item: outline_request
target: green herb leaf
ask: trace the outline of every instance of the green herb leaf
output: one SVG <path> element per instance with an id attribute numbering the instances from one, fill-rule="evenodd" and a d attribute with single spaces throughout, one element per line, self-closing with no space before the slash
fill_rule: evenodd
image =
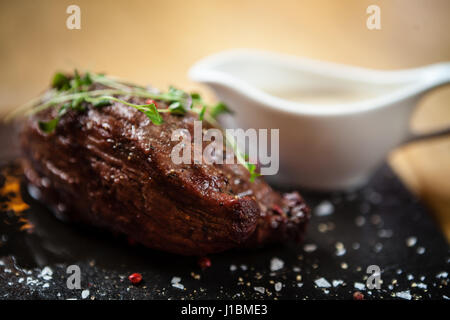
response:
<path id="1" fill-rule="evenodd" d="M 220 114 L 227 113 L 232 113 L 232 112 L 224 103 L 220 102 L 218 103 L 212 107 L 210 113 L 213 118 L 217 118 Z"/>
<path id="2" fill-rule="evenodd" d="M 163 122 L 163 120 L 154 103 L 146 105 L 135 105 L 135 106 L 138 110 L 142 112 L 151 120 L 153 124 L 158 125 L 162 124 Z"/>
<path id="3" fill-rule="evenodd" d="M 60 91 L 66 90 L 70 89 L 70 80 L 67 76 L 60 72 L 57 72 L 53 77 L 52 83 L 52 87 L 55 88 Z"/>
<path id="4" fill-rule="evenodd" d="M 66 103 L 62 106 L 61 107 L 58 112 L 58 117 L 60 117 L 66 113 L 71 107 L 72 109 L 72 104 L 70 103 Z"/>
<path id="5" fill-rule="evenodd" d="M 257 177 L 261 176 L 261 174 L 257 172 L 256 171 L 256 166 L 255 164 L 247 163 L 246 162 L 246 166 L 250 174 L 250 182 L 254 182 Z"/>
<path id="6" fill-rule="evenodd" d="M 191 108 L 192 106 L 192 100 L 193 100 L 191 96 L 182 90 L 176 88 L 170 85 L 168 93 L 168 98 L 171 99 L 171 102 L 179 102 L 184 109 L 187 110 Z"/>
<path id="7" fill-rule="evenodd" d="M 168 108 L 171 114 L 175 114 L 184 115 L 186 113 L 186 109 L 184 108 L 180 102 L 174 102 L 169 105 L 169 108 Z"/>
<path id="8" fill-rule="evenodd" d="M 93 107 L 98 108 L 100 108 L 111 105 L 112 104 L 109 100 L 105 99 L 101 99 L 101 98 L 96 101 L 92 103 Z"/>
<path id="9" fill-rule="evenodd" d="M 199 114 L 199 120 L 202 121 L 204 117 L 206 109 L 206 106 L 203 106 Z"/>
<path id="10" fill-rule="evenodd" d="M 173 96 L 176 97 L 180 98 L 186 95 L 187 94 L 183 91 L 174 87 L 175 86 L 170 86 L 169 89 L 168 93 Z"/>
<path id="11" fill-rule="evenodd" d="M 86 110 L 85 109 L 82 105 L 82 104 L 85 100 L 85 97 L 81 96 L 72 101 L 71 108 L 75 110 L 82 111 Z"/>
<path id="12" fill-rule="evenodd" d="M 50 133 L 54 131 L 55 130 L 57 126 L 59 121 L 59 117 L 58 117 L 48 121 L 39 121 L 38 123 L 40 130 L 46 133 Z"/>
<path id="13" fill-rule="evenodd" d="M 74 77 L 70 82 L 71 88 L 75 90 L 76 92 L 82 85 L 82 81 L 80 76 L 77 70 L 75 69 L 74 73 Z"/>
<path id="14" fill-rule="evenodd" d="M 86 72 L 82 79 L 81 79 L 83 84 L 87 86 L 91 85 L 93 82 L 93 81 L 89 72 Z"/>
<path id="15" fill-rule="evenodd" d="M 192 93 L 191 94 L 191 98 L 195 100 L 201 100 L 201 97 L 199 93 L 194 93 L 196 92 Z"/>
<path id="16" fill-rule="evenodd" d="M 115 101 L 129 106 L 133 107 L 142 112 L 151 120 L 153 124 L 158 125 L 162 124 L 163 120 L 157 109 L 155 104 L 151 103 L 152 104 L 138 105 L 110 96 L 103 96 L 99 98 L 96 99 L 107 99 L 111 101 Z"/>

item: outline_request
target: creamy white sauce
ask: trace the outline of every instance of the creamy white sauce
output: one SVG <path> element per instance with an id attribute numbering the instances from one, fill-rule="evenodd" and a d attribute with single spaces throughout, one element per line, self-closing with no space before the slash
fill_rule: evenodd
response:
<path id="1" fill-rule="evenodd" d="M 267 93 L 280 98 L 286 100 L 308 104 L 319 105 L 325 105 L 342 104 L 351 103 L 374 98 L 380 94 L 374 91 L 362 90 L 356 90 L 352 91 L 348 90 L 330 89 L 315 89 L 311 90 L 305 89 L 299 89 L 295 90 L 280 90 L 274 91 L 266 90 Z"/>

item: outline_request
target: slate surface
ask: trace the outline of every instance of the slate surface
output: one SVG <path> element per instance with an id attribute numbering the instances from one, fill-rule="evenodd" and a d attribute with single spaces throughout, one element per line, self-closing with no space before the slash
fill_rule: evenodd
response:
<path id="1" fill-rule="evenodd" d="M 386 165 L 379 169 L 368 186 L 356 192 L 327 194 L 303 193 L 314 212 L 304 244 L 298 247 L 292 245 L 274 246 L 256 250 L 237 250 L 209 256 L 213 265 L 204 271 L 200 269 L 195 258 L 180 257 L 127 244 L 124 239 L 101 232 L 64 223 L 58 220 L 42 205 L 30 198 L 22 182 L 20 194 L 31 207 L 18 215 L 6 208 L 8 202 L 17 201 L 17 195 L 10 194 L 0 198 L 0 299 L 198 299 L 352 299 L 355 291 L 363 292 L 365 299 L 448 299 L 450 293 L 448 288 L 450 259 L 449 246 L 425 207 L 405 189 Z M 375 264 L 381 268 L 381 290 L 366 288 L 366 268 Z M 81 268 L 81 289 L 68 290 L 66 268 L 74 263 Z M 126 277 L 133 272 L 141 272 L 144 279 L 140 285 L 133 286 Z M 28 223 L 34 227 L 29 230 L 19 230 Z M 4 178 L 0 178 L 0 184 L 8 183 Z M 20 169 L 14 174 L 20 179 Z M 179 283 L 175 288 L 171 282 Z"/>

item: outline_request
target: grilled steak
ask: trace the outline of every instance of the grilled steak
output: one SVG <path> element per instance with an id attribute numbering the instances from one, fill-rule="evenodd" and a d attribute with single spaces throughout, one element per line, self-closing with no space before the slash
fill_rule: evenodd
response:
<path id="1" fill-rule="evenodd" d="M 181 116 L 167 113 L 162 114 L 164 123 L 158 126 L 153 124 L 145 114 L 120 102 L 101 108 L 88 107 L 83 113 L 72 109 L 62 116 L 54 132 L 46 133 L 39 128 L 38 121 L 50 119 L 57 116 L 58 108 L 49 108 L 30 117 L 25 121 L 21 135 L 21 143 L 24 159 L 25 175 L 31 186 L 38 191 L 40 199 L 59 215 L 70 220 L 107 229 L 115 233 L 121 233 L 148 247 L 183 255 L 203 255 L 238 247 L 258 246 L 270 242 L 301 240 L 310 211 L 298 193 L 280 194 L 274 191 L 260 177 L 250 183 L 248 170 L 240 164 L 174 164 L 170 156 L 173 147 L 178 141 L 171 141 L 172 130 L 183 128 L 189 130 L 193 137 L 193 123 L 199 116 L 191 112 Z M 119 97 L 135 104 L 144 104 L 145 98 Z M 167 108 L 164 102 L 158 100 L 158 108 Z M 212 127 L 205 122 L 203 128 Z"/>

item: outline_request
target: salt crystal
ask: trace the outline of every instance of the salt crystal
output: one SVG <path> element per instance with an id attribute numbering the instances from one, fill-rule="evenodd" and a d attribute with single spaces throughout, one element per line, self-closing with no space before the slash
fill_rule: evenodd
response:
<path id="1" fill-rule="evenodd" d="M 172 287 L 182 290 L 184 290 L 184 285 L 180 283 L 176 282 L 178 283 L 172 283 Z"/>
<path id="2" fill-rule="evenodd" d="M 393 231 L 388 229 L 381 229 L 383 230 L 379 230 L 378 235 L 381 238 L 391 238 L 393 235 Z"/>
<path id="3" fill-rule="evenodd" d="M 446 272 L 442 272 L 438 274 L 437 273 L 436 278 L 440 279 L 438 278 L 446 278 L 448 277 L 448 273 Z"/>
<path id="4" fill-rule="evenodd" d="M 303 247 L 304 251 L 310 253 L 310 252 L 314 252 L 317 248 L 317 245 L 315 244 L 305 244 Z"/>
<path id="5" fill-rule="evenodd" d="M 284 267 L 284 263 L 283 261 L 276 257 L 275 257 L 271 259 L 270 266 L 270 270 L 272 271 L 276 271 L 282 269 Z"/>
<path id="6" fill-rule="evenodd" d="M 86 299 L 89 295 L 90 291 L 89 293 L 89 290 L 85 289 L 87 290 L 83 290 L 81 294 L 82 299 Z"/>
<path id="7" fill-rule="evenodd" d="M 324 223 L 320 223 L 318 226 L 318 231 L 322 233 L 325 233 L 328 229 L 328 225 Z"/>
<path id="8" fill-rule="evenodd" d="M 383 245 L 380 243 L 376 243 L 374 247 L 374 252 L 378 253 L 381 252 L 382 248 L 383 250 Z"/>
<path id="9" fill-rule="evenodd" d="M 354 288 L 358 289 L 359 290 L 365 290 L 365 285 L 363 283 L 355 282 L 354 284 Z"/>
<path id="10" fill-rule="evenodd" d="M 265 288 L 263 287 L 254 287 L 254 290 L 259 293 L 264 294 L 265 290 Z"/>
<path id="11" fill-rule="evenodd" d="M 344 247 L 343 243 L 339 242 L 338 241 L 335 245 L 336 249 L 336 254 L 337 256 L 341 256 L 345 255 L 346 251 L 345 247 Z"/>
<path id="12" fill-rule="evenodd" d="M 412 297 L 409 290 L 405 291 L 403 291 L 395 293 L 396 297 L 398 297 L 404 299 L 411 300 L 412 298 Z"/>
<path id="13" fill-rule="evenodd" d="M 281 292 L 282 287 L 282 283 L 280 282 L 275 283 L 275 287 L 274 285 L 275 291 L 279 292 L 280 290 Z"/>
<path id="14" fill-rule="evenodd" d="M 182 280 L 181 279 L 180 277 L 174 277 L 171 279 L 171 283 L 174 284 L 178 283 Z"/>
<path id="15" fill-rule="evenodd" d="M 364 225 L 366 220 L 365 219 L 363 216 L 357 216 L 355 219 L 355 224 L 359 227 L 363 226 Z"/>
<path id="16" fill-rule="evenodd" d="M 423 289 L 427 289 L 427 285 L 423 283 L 419 283 L 418 282 L 417 287 Z"/>
<path id="17" fill-rule="evenodd" d="M 51 268 L 47 266 L 43 268 L 39 276 L 39 277 L 48 276 L 52 276 L 53 274 L 53 272 Z"/>
<path id="18" fill-rule="evenodd" d="M 345 282 L 342 280 L 333 280 L 332 283 L 333 287 L 336 287 L 343 284 Z"/>
<path id="19" fill-rule="evenodd" d="M 406 245 L 409 247 L 413 247 L 417 242 L 417 237 L 411 236 L 413 237 L 408 237 L 406 240 Z"/>
<path id="20" fill-rule="evenodd" d="M 334 211 L 334 207 L 332 203 L 330 201 L 326 200 L 324 201 L 322 201 L 315 209 L 315 215 L 318 216 L 326 216 L 331 215 Z"/>
<path id="21" fill-rule="evenodd" d="M 320 288 L 330 288 L 331 286 L 331 285 L 326 279 L 322 277 L 323 278 L 320 278 L 316 280 L 315 279 L 315 284 Z"/>
<path id="22" fill-rule="evenodd" d="M 34 285 L 38 283 L 39 281 L 30 277 L 27 277 L 26 282 L 27 285 Z"/>
<path id="23" fill-rule="evenodd" d="M 424 247 L 418 247 L 417 249 L 417 253 L 420 255 L 424 254 L 426 250 Z"/>
<path id="24" fill-rule="evenodd" d="M 233 264 L 231 265 L 230 266 L 230 271 L 232 271 L 232 272 L 237 270 L 237 266 Z"/>

